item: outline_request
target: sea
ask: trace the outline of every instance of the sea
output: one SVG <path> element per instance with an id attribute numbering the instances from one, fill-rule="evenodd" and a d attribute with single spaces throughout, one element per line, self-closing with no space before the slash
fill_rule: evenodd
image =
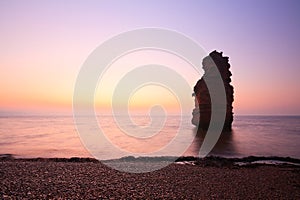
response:
<path id="1" fill-rule="evenodd" d="M 78 128 L 73 116 L 51 115 L 0 115 L 0 155 L 11 155 L 17 158 L 35 158 L 39 157 L 46 158 L 94 157 L 105 160 L 110 159 L 117 159 L 126 156 L 136 155 L 147 156 L 198 156 L 202 144 L 206 136 L 198 132 L 196 127 L 191 124 L 191 116 L 169 116 L 167 118 L 158 118 L 154 120 L 162 122 L 153 125 L 153 120 L 148 116 L 132 116 L 130 120 L 121 117 L 105 116 L 97 116 L 98 127 L 90 126 L 88 119 L 85 125 L 87 127 L 84 131 L 76 129 Z M 269 156 L 288 157 L 300 159 L 300 116 L 249 116 L 235 115 L 232 130 L 231 132 L 222 133 L 214 147 L 208 155 L 227 157 Z M 101 139 L 109 142 L 97 141 L 97 136 L 92 142 L 86 140 L 86 135 L 96 135 L 98 134 L 105 135 Z"/>

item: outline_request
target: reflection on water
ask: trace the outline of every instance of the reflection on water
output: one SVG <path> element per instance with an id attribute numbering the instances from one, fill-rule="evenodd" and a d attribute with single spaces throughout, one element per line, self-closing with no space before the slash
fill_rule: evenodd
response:
<path id="1" fill-rule="evenodd" d="M 231 132 L 223 132 L 220 137 L 217 143 L 209 155 L 213 155 L 227 157 L 244 157 L 253 155 L 254 156 L 276 156 L 300 158 L 300 116 L 236 116 L 233 124 L 233 128 Z M 192 132 L 195 136 L 195 138 L 190 148 L 186 151 L 185 155 L 191 155 L 195 156 L 199 154 L 200 148 L 206 135 L 206 133 L 202 131 L 197 132 L 197 128 L 194 128 Z"/>
<path id="2" fill-rule="evenodd" d="M 222 156 L 229 157 L 234 157 L 238 156 L 237 147 L 235 146 L 234 137 L 234 131 L 228 131 L 226 132 L 222 132 L 217 142 L 212 150 L 208 155 Z M 203 143 L 204 139 L 207 134 L 207 132 L 202 130 L 197 130 L 197 128 L 193 128 L 193 133 L 195 137 L 192 144 L 188 150 L 187 151 L 185 155 L 189 155 L 198 156 L 199 154 L 200 149 Z"/>
<path id="3" fill-rule="evenodd" d="M 66 158 L 74 156 L 83 157 L 89 157 L 90 155 L 82 145 L 75 128 L 72 117 L 68 116 L 0 116 L 0 154 L 5 154 L 7 153 L 12 154 L 16 157 L 66 157 Z"/>
<path id="4" fill-rule="evenodd" d="M 71 156 L 91 157 L 80 141 L 72 116 L 0 116 L 0 154 L 15 154 L 19 157 L 73 157 Z M 233 125 L 233 131 L 222 133 L 217 143 L 209 155 L 215 155 L 229 157 L 264 156 L 276 156 L 300 158 L 300 116 L 236 116 Z M 178 130 L 180 123 L 180 118 L 173 116 L 167 120 L 164 127 L 150 140 L 134 140 L 127 135 L 121 134 L 111 115 L 99 118 L 100 119 L 107 137 L 116 145 L 122 149 L 129 150 L 132 152 L 147 152 L 159 149 L 172 141 Z M 179 142 L 168 151 L 162 151 L 161 155 L 168 156 L 174 156 L 172 153 L 187 146 L 188 148 L 183 155 L 188 156 L 198 156 L 200 148 L 207 133 L 198 131 L 190 122 L 192 116 L 183 117 L 184 125 L 181 127 L 184 134 L 180 135 Z M 119 158 L 121 155 L 114 154 L 107 148 L 102 148 L 101 153 L 104 158 Z M 136 119 L 135 124 L 145 126 L 149 121 L 149 117 L 140 116 Z M 133 132 L 138 136 L 142 134 L 142 130 Z M 87 124 L 89 130 L 92 132 L 95 129 Z M 124 124 L 130 128 L 133 124 Z"/>

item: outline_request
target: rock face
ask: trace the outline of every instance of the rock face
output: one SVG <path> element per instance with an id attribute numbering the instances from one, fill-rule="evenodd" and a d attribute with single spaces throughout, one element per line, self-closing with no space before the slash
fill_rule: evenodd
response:
<path id="1" fill-rule="evenodd" d="M 229 69 L 230 68 L 229 59 L 228 57 L 223 57 L 222 52 L 213 51 L 208 56 L 204 58 L 202 63 L 204 71 L 205 72 L 203 76 L 197 83 L 194 88 L 194 92 L 193 96 L 195 96 L 195 109 L 193 110 L 193 114 L 192 123 L 197 126 L 203 130 L 207 130 L 209 126 L 211 118 L 211 102 L 210 93 L 204 80 L 206 76 L 212 80 L 213 73 L 211 69 L 212 69 L 212 65 L 216 66 L 222 78 L 224 84 L 226 96 L 226 115 L 224 124 L 223 129 L 224 131 L 231 130 L 232 123 L 233 119 L 232 105 L 233 101 L 233 87 L 234 86 L 230 85 L 231 79 L 231 73 Z"/>

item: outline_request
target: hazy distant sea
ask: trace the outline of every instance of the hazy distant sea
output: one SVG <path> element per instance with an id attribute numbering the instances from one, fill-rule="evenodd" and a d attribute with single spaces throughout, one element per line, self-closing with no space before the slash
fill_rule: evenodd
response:
<path id="1" fill-rule="evenodd" d="M 28 158 L 37 157 L 63 157 L 67 158 L 76 156 L 81 157 L 92 157 L 84 147 L 79 138 L 72 116 L 0 116 L 0 154 L 12 154 L 16 157 Z M 211 153 L 211 155 L 216 155 L 226 157 L 265 156 L 271 156 L 292 157 L 300 159 L 300 116 L 234 116 L 233 132 L 223 134 L 219 141 Z M 187 139 L 195 138 L 188 150 L 183 155 L 197 156 L 203 139 L 202 135 L 196 135 L 196 129 L 192 124 L 188 123 L 183 128 Z M 153 146 L 163 146 L 166 141 L 172 139 L 178 128 L 177 123 L 180 118 L 177 116 L 171 116 L 168 123 L 161 133 L 162 139 L 156 140 Z M 117 130 L 112 125 L 114 122 L 112 116 L 99 117 L 105 125 L 105 130 L 113 139 Z M 138 151 L 143 145 L 130 144 L 129 140 L 123 139 L 119 139 L 117 145 L 133 147 Z M 109 159 L 118 158 L 122 155 L 115 155 L 103 148 L 103 152 L 102 159 Z M 135 120 L 137 124 L 142 124 L 146 125 L 149 121 L 149 117 L 138 116 Z M 183 120 L 190 121 L 192 116 L 186 116 Z M 184 144 L 185 140 L 184 138 L 181 143 Z M 172 155 L 161 155 L 164 156 L 174 156 Z M 127 125 L 132 127 L 132 124 Z"/>

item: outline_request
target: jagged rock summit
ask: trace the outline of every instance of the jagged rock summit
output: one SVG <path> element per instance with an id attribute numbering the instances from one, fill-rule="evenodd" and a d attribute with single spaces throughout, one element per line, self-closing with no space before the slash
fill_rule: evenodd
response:
<path id="1" fill-rule="evenodd" d="M 217 70 L 218 69 L 223 81 L 226 95 L 226 115 L 224 123 L 223 130 L 226 131 L 231 130 L 233 119 L 233 114 L 232 110 L 233 108 L 232 104 L 234 100 L 233 97 L 233 86 L 230 84 L 231 80 L 231 73 L 229 69 L 230 68 L 229 59 L 228 57 L 223 57 L 222 52 L 218 53 L 216 50 L 212 52 L 208 56 L 204 58 L 202 63 L 204 71 L 204 75 L 197 83 L 194 88 L 194 92 L 193 96 L 195 96 L 195 107 L 193 113 L 192 123 L 198 127 L 203 130 L 207 130 L 209 126 L 211 118 L 211 101 L 209 91 L 205 82 L 205 77 L 210 77 L 210 80 L 213 80 L 212 76 L 214 76 L 211 69 L 211 65 L 217 66 Z"/>

